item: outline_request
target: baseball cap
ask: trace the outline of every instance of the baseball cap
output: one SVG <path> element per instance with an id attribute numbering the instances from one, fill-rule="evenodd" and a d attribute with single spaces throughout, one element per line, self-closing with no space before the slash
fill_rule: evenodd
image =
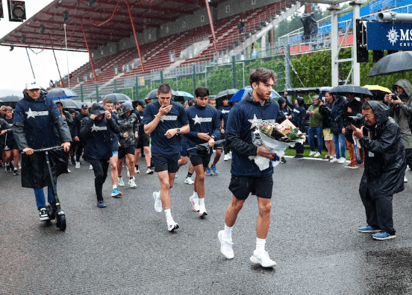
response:
<path id="1" fill-rule="evenodd" d="M 27 81 L 25 85 L 25 89 L 30 90 L 37 89 L 41 89 L 41 87 L 35 79 Z"/>
<path id="2" fill-rule="evenodd" d="M 81 107 L 83 109 L 88 109 L 89 108 L 87 104 L 82 104 Z"/>

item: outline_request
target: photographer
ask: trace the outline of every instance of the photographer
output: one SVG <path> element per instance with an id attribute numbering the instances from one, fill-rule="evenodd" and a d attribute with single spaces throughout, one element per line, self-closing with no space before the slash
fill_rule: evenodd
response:
<path id="1" fill-rule="evenodd" d="M 392 88 L 394 91 L 387 100 L 389 103 L 390 115 L 395 121 L 399 126 L 403 143 L 405 147 L 405 154 L 407 164 L 411 169 L 412 165 L 412 135 L 409 123 L 410 118 L 412 109 L 411 110 L 412 102 L 412 86 L 410 82 L 404 79 L 400 79 L 394 84 Z M 405 175 L 404 182 L 407 182 L 407 179 Z"/>
<path id="2" fill-rule="evenodd" d="M 359 191 L 366 213 L 367 226 L 359 228 L 359 231 L 365 233 L 375 233 L 372 238 L 378 240 L 385 240 L 395 238 L 395 230 L 393 226 L 393 215 L 392 204 L 393 194 L 403 191 L 404 187 L 403 179 L 405 171 L 405 150 L 401 138 L 401 132 L 400 128 L 392 118 L 388 117 L 388 107 L 382 103 L 374 101 L 368 101 L 362 107 L 362 113 L 365 120 L 365 126 L 358 128 L 352 125 L 348 127 L 359 140 L 365 151 L 365 169 L 360 184 Z"/>
<path id="3" fill-rule="evenodd" d="M 362 104 L 360 101 L 356 100 L 354 94 L 350 93 L 346 93 L 346 102 L 343 107 L 343 125 L 342 132 L 345 136 L 348 149 L 350 156 L 350 163 L 345 168 L 353 169 L 357 169 L 359 166 L 357 158 L 360 158 L 360 152 L 357 147 L 355 147 L 352 136 L 352 132 L 351 132 L 345 128 L 350 125 L 354 125 L 360 129 L 361 123 L 361 117 L 356 121 L 356 116 L 362 113 Z"/>

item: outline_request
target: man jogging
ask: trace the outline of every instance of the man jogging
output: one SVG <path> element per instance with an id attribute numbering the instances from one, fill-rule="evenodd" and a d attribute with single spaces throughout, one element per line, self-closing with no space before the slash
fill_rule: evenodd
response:
<path id="1" fill-rule="evenodd" d="M 189 133 L 189 126 L 185 110 L 180 104 L 171 101 L 172 93 L 170 86 L 166 84 L 161 84 L 157 91 L 158 102 L 151 103 L 147 106 L 144 112 L 144 130 L 146 134 L 151 134 L 152 144 L 152 163 L 159 178 L 160 184 L 160 192 L 154 192 L 153 195 L 155 202 L 155 210 L 160 213 L 164 209 L 166 217 L 168 231 L 172 232 L 180 227 L 174 220 L 171 214 L 171 209 L 170 190 L 173 186 L 175 175 L 178 170 L 178 161 L 180 158 L 180 139 L 175 135 Z"/>
<path id="2" fill-rule="evenodd" d="M 256 249 L 250 259 L 254 263 L 266 267 L 273 267 L 276 263 L 269 256 L 265 249 L 265 244 L 270 222 L 271 202 L 273 183 L 273 168 L 271 162 L 269 168 L 262 171 L 249 157 L 258 155 L 273 160 L 276 154 L 270 152 L 268 148 L 264 145 L 257 147 L 252 143 L 252 132 L 263 123 L 267 124 L 276 122 L 279 107 L 277 103 L 270 98 L 273 86 L 277 81 L 277 76 L 272 70 L 257 68 L 250 76 L 250 81 L 253 91 L 243 100 L 234 106 L 230 112 L 226 129 L 226 140 L 233 153 L 233 159 L 231 167 L 232 177 L 228 188 L 233 194 L 231 203 L 226 211 L 225 222 L 225 229 L 217 233 L 221 246 L 221 253 L 228 259 L 234 259 L 234 253 L 232 247 L 232 228 L 236 221 L 239 212 L 242 208 L 245 201 L 250 193 L 257 196 L 259 212 L 256 225 L 257 232 Z"/>

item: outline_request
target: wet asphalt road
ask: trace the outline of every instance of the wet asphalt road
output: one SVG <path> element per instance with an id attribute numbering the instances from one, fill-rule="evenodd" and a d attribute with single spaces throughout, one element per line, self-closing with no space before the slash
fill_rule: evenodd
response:
<path id="1" fill-rule="evenodd" d="M 107 179 L 104 188 L 108 208 L 97 209 L 93 183 L 93 172 L 85 165 L 78 171 L 71 166 L 72 173 L 59 177 L 58 189 L 61 202 L 67 218 L 67 230 L 61 233 L 53 224 L 48 225 L 39 221 L 32 190 L 20 188 L 20 178 L 0 171 L 0 256 L 0 294 L 412 294 L 412 244 L 411 213 L 412 171 L 406 171 L 411 183 L 406 184 L 406 190 L 394 197 L 394 220 L 398 238 L 388 241 L 373 241 L 369 234 L 358 233 L 358 227 L 365 225 L 364 210 L 358 194 L 358 185 L 363 169 L 355 170 L 344 169 L 341 164 L 316 161 L 288 159 L 287 163 L 275 168 L 271 227 L 265 248 L 278 265 L 273 269 L 265 269 L 251 264 L 249 258 L 255 247 L 255 223 L 258 211 L 256 197 L 250 196 L 240 214 L 233 231 L 235 258 L 229 262 L 221 255 L 217 234 L 224 227 L 224 214 L 232 196 L 228 190 L 230 162 L 218 162 L 220 176 L 206 178 L 206 205 L 209 215 L 201 221 L 192 210 L 188 199 L 193 187 L 182 183 L 188 166 L 181 169 L 172 192 L 172 214 L 181 227 L 174 233 L 167 232 L 164 213 L 155 213 L 153 206 L 152 192 L 159 187 L 157 175 L 137 175 L 137 189 L 121 188 L 124 195 L 121 199 L 110 198 L 111 184 Z"/>

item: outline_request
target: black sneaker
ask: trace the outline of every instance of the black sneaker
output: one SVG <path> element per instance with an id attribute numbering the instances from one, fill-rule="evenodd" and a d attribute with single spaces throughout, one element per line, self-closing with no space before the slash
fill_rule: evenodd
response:
<path id="1" fill-rule="evenodd" d="M 18 169 L 16 168 L 14 168 L 13 173 L 15 176 L 18 175 L 19 175 Z"/>
<path id="2" fill-rule="evenodd" d="M 283 157 L 280 158 L 280 163 L 285 164 L 286 163 L 286 159 Z"/>
<path id="3" fill-rule="evenodd" d="M 74 167 L 76 164 L 76 162 L 74 158 L 71 158 L 71 163 Z"/>

